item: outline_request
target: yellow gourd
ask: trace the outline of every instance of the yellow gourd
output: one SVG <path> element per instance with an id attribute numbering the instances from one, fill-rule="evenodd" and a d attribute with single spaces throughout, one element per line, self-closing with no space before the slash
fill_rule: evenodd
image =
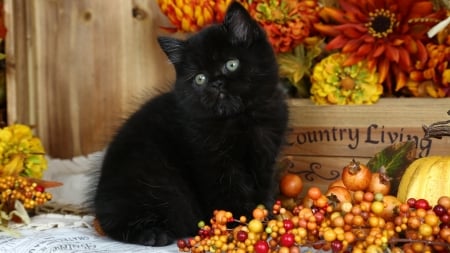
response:
<path id="1" fill-rule="evenodd" d="M 450 196 L 450 156 L 430 156 L 428 157 L 419 158 L 409 165 L 402 176 L 398 190 L 397 196 L 400 201 L 404 202 L 409 198 L 413 198 L 418 199 L 422 198 L 427 200 L 432 205 L 436 204 L 440 196 Z"/>

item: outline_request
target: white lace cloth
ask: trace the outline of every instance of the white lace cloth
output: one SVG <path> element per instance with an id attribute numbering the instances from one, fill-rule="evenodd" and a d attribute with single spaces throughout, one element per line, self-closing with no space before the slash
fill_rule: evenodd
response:
<path id="1" fill-rule="evenodd" d="M 18 230 L 19 229 L 32 229 L 40 231 L 55 228 L 92 228 L 92 224 L 95 217 L 89 215 L 83 216 L 71 215 L 67 215 L 48 213 L 50 214 L 42 214 L 31 217 L 31 221 L 29 224 L 19 223 L 10 223 L 9 228 Z"/>
<path id="2" fill-rule="evenodd" d="M 43 214 L 32 217 L 29 224 L 10 223 L 10 228 L 14 229 L 21 235 L 18 237 L 12 237 L 4 232 L 0 232 L 0 252 L 3 253 L 128 253 L 172 253 L 179 252 L 177 246 L 174 244 L 164 247 L 151 247 L 122 243 L 112 240 L 104 236 L 99 236 L 92 225 L 93 216 L 83 216 L 52 214 Z"/>

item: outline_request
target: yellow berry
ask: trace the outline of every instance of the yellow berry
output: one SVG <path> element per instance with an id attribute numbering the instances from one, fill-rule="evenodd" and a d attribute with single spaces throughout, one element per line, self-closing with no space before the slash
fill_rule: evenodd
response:
<path id="1" fill-rule="evenodd" d="M 252 219 L 248 224 L 248 227 L 251 232 L 256 233 L 261 233 L 263 230 L 263 225 L 261 221 L 256 219 Z"/>

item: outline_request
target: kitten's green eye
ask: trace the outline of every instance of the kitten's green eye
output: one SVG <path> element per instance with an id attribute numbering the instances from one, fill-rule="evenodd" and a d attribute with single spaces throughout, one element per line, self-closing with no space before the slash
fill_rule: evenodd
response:
<path id="1" fill-rule="evenodd" d="M 207 80 L 206 76 L 203 74 L 197 74 L 194 79 L 195 83 L 198 85 L 202 85 L 206 84 Z"/>
<path id="2" fill-rule="evenodd" d="M 230 60 L 226 62 L 226 66 L 227 70 L 232 72 L 238 69 L 239 65 L 239 60 L 237 59 L 234 59 Z"/>

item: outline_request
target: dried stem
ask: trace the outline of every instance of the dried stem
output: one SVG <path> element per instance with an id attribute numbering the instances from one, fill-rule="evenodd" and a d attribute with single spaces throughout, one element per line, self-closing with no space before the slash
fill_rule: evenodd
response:
<path id="1" fill-rule="evenodd" d="M 425 133 L 425 138 L 435 138 L 440 139 L 444 136 L 450 136 L 450 120 L 446 120 L 448 121 L 442 121 L 434 123 L 429 126 L 423 126 L 423 129 Z M 450 109 L 446 114 L 450 115 Z"/>

